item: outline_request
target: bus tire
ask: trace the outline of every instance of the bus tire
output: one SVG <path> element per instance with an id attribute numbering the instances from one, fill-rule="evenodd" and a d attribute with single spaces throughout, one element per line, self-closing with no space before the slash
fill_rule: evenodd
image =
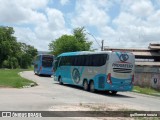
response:
<path id="1" fill-rule="evenodd" d="M 89 85 L 90 91 L 91 92 L 93 92 L 94 94 L 95 90 L 94 83 L 92 80 Z"/>
<path id="2" fill-rule="evenodd" d="M 111 91 L 110 94 L 115 95 L 117 94 L 117 91 Z"/>
<path id="3" fill-rule="evenodd" d="M 60 85 L 63 85 L 62 78 L 60 76 L 58 79 Z"/>
<path id="4" fill-rule="evenodd" d="M 87 90 L 88 92 L 89 88 L 87 80 L 84 80 L 83 84 L 83 88 L 86 92 Z"/>

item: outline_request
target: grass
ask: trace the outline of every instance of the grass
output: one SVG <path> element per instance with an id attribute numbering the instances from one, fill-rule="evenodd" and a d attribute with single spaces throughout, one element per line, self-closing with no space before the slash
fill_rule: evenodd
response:
<path id="1" fill-rule="evenodd" d="M 138 86 L 134 86 L 133 88 L 133 92 L 136 92 L 144 94 L 151 95 L 160 96 L 160 90 L 156 90 L 152 88 L 143 87 L 143 88 Z"/>
<path id="2" fill-rule="evenodd" d="M 16 69 L 0 69 L 0 87 L 7 87 L 20 88 L 24 86 L 30 85 L 32 83 L 36 83 L 30 80 L 26 80 L 28 79 L 23 78 L 19 75 L 17 74 L 22 71 L 24 70 Z"/>
<path id="3" fill-rule="evenodd" d="M 32 70 L 33 71 L 34 70 L 34 66 L 32 65 L 26 70 Z"/>

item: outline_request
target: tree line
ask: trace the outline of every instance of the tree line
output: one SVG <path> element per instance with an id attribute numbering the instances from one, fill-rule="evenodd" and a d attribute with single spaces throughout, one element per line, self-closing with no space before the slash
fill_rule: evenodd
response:
<path id="1" fill-rule="evenodd" d="M 36 50 L 33 46 L 25 44 L 26 43 L 17 42 L 17 39 L 14 35 L 14 30 L 12 27 L 8 27 L 0 26 L 0 68 L 9 68 L 13 69 L 18 68 L 28 68 L 32 63 L 34 58 L 38 53 L 37 48 Z M 58 55 L 65 52 L 85 51 L 90 51 L 91 49 L 92 42 L 90 42 L 87 40 L 84 27 L 79 27 L 81 28 L 77 28 L 73 29 L 73 35 L 67 35 L 65 34 L 49 43 L 49 49 L 53 55 L 57 56 Z"/>
<path id="2" fill-rule="evenodd" d="M 0 26 L 0 68 L 9 68 L 13 69 L 18 68 L 27 68 L 31 65 L 34 58 L 37 54 L 37 48 L 36 50 L 33 46 L 25 44 L 26 43 L 17 42 L 16 36 L 15 38 L 14 35 L 14 29 L 12 27 L 8 27 Z"/>

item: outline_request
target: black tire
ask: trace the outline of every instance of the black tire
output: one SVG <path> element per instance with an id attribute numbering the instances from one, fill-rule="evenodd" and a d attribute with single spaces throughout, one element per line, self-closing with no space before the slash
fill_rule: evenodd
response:
<path id="1" fill-rule="evenodd" d="M 110 91 L 111 96 L 112 95 L 116 95 L 117 93 L 117 91 Z"/>
<path id="2" fill-rule="evenodd" d="M 106 93 L 112 95 L 116 95 L 117 93 L 117 91 L 106 91 Z"/>
<path id="3" fill-rule="evenodd" d="M 89 85 L 90 91 L 91 92 L 95 93 L 94 92 L 96 91 L 94 86 L 94 82 L 92 80 Z"/>
<path id="4" fill-rule="evenodd" d="M 62 78 L 60 76 L 58 80 L 60 85 L 63 85 Z"/>
<path id="5" fill-rule="evenodd" d="M 89 88 L 87 80 L 84 80 L 83 84 L 83 88 L 86 92 L 87 90 L 88 92 Z"/>

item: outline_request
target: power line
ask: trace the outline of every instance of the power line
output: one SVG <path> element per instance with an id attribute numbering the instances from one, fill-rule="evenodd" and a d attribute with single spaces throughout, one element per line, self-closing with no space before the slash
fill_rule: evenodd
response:
<path id="1" fill-rule="evenodd" d="M 94 36 L 95 35 L 90 34 L 92 33 L 86 32 L 90 35 L 91 35 L 99 46 L 101 49 L 101 46 L 97 40 Z"/>

